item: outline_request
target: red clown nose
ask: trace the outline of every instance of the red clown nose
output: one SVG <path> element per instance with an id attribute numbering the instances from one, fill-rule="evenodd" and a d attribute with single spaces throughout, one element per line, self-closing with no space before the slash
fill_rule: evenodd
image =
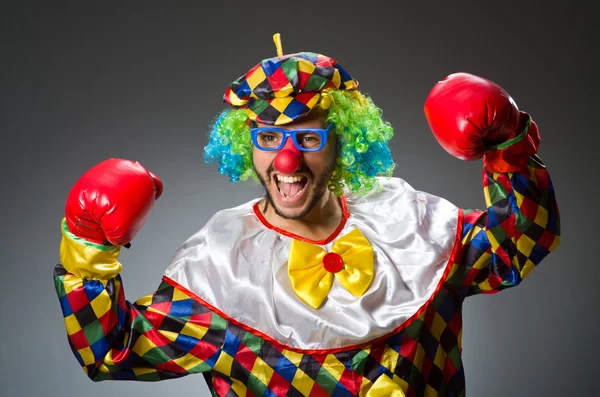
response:
<path id="1" fill-rule="evenodd" d="M 301 153 L 295 146 L 289 138 L 284 146 L 279 152 L 276 157 L 274 161 L 274 166 L 276 170 L 283 174 L 290 174 L 296 172 L 300 166 Z"/>

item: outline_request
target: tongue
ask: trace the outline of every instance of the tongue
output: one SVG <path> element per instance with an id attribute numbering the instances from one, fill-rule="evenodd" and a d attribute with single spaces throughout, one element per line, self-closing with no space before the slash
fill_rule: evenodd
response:
<path id="1" fill-rule="evenodd" d="M 284 193 L 285 197 L 292 197 L 296 195 L 302 188 L 302 183 L 300 182 L 295 182 L 293 183 L 283 183 Z"/>

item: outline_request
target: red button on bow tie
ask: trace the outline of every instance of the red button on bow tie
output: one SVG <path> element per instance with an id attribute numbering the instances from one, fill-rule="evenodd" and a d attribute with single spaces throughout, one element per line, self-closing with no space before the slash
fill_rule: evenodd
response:
<path id="1" fill-rule="evenodd" d="M 329 252 L 324 256 L 322 260 L 324 268 L 329 272 L 336 273 L 343 269 L 343 261 L 342 257 L 338 254 L 334 252 Z"/>

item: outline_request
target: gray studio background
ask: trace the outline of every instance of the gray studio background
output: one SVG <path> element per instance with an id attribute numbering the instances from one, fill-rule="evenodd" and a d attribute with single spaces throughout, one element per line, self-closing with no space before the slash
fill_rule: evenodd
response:
<path id="1" fill-rule="evenodd" d="M 177 247 L 218 211 L 261 195 L 259 187 L 250 183 L 233 183 L 202 161 L 208 123 L 225 105 L 220 101 L 227 85 L 262 59 L 276 55 L 271 34 L 281 32 L 284 52 L 315 51 L 334 57 L 359 81 L 361 90 L 372 97 L 396 130 L 392 145 L 398 175 L 418 189 L 440 195 L 465 208 L 482 208 L 481 163 L 457 161 L 442 150 L 430 133 L 421 107 L 434 83 L 452 72 L 465 71 L 484 76 L 504 86 L 522 110 L 530 111 L 543 134 L 540 154 L 552 173 L 562 215 L 563 244 L 520 286 L 493 296 L 478 296 L 467 300 L 464 307 L 463 355 L 469 396 L 598 396 L 598 265 L 595 253 L 598 231 L 595 129 L 591 120 L 597 116 L 598 97 L 592 58 L 597 51 L 597 22 L 590 4 L 575 1 L 554 5 L 549 2 L 429 2 L 419 6 L 388 2 L 250 2 L 159 2 L 119 3 L 7 1 L 0 4 L 0 92 L 2 249 L 0 333 L 0 396 L 209 396 L 201 375 L 157 383 L 88 381 L 70 352 L 51 273 L 58 259 L 59 225 L 67 192 L 83 171 L 111 156 L 137 160 L 162 178 L 165 190 L 145 226 L 121 258 L 125 266 L 122 274 L 129 301 L 153 292 Z"/>

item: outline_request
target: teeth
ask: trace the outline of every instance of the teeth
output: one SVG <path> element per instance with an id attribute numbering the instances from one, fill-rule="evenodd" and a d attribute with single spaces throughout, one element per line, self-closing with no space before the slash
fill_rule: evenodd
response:
<path id="1" fill-rule="evenodd" d="M 298 182 L 302 180 L 302 177 L 300 176 L 286 176 L 276 175 L 277 179 L 279 182 L 290 183 Z"/>
<path id="2" fill-rule="evenodd" d="M 303 189 L 299 191 L 293 196 L 289 196 L 285 195 L 284 190 L 283 183 L 291 183 L 300 182 L 303 178 L 303 176 L 285 176 L 277 175 L 276 173 L 277 186 L 279 191 L 281 195 L 287 199 L 291 199 L 297 196 L 301 193 Z"/>

